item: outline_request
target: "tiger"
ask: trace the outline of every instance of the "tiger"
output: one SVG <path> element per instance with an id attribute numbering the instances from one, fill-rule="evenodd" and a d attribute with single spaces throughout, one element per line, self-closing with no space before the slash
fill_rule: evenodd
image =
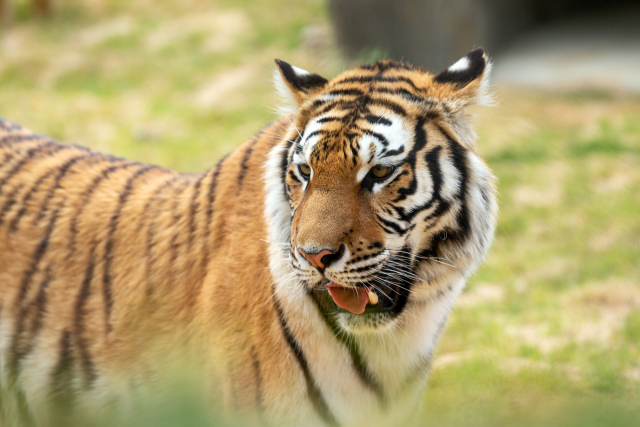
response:
<path id="1" fill-rule="evenodd" d="M 282 116 L 204 173 L 189 174 L 98 153 L 78 146 L 62 144 L 2 119 L 0 129 L 0 426 L 72 424 L 73 414 L 110 407 L 129 414 L 132 396 L 163 390 L 162 373 L 176 360 L 194 368 L 197 393 L 227 420 L 239 417 L 262 426 L 404 426 L 419 422 L 423 397 L 436 346 L 454 301 L 491 246 L 497 219 L 496 178 L 478 153 L 474 129 L 465 107 L 490 104 L 489 81 L 491 63 L 482 48 L 476 48 L 440 74 L 390 58 L 343 72 L 330 80 L 277 59 L 273 82 L 282 102 Z"/>

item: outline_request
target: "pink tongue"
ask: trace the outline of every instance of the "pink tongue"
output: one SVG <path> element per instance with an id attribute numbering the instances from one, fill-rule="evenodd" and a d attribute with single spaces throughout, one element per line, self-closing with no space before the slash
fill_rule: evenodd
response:
<path id="1" fill-rule="evenodd" d="M 368 293 L 372 287 L 368 287 L 367 289 L 361 287 L 357 288 L 349 288 L 343 287 L 331 281 L 326 287 L 330 293 L 334 301 L 338 306 L 347 310 L 355 314 L 362 314 L 364 311 L 366 306 L 369 301 Z"/>

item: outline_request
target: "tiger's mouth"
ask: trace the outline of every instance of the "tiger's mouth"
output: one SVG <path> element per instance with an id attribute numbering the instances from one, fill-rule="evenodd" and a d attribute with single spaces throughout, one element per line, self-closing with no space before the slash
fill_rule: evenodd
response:
<path id="1" fill-rule="evenodd" d="M 383 308 L 384 304 L 372 285 L 353 287 L 346 287 L 334 282 L 329 282 L 326 287 L 334 302 L 339 308 L 350 312 L 354 314 L 363 314 L 368 308 L 370 312 Z"/>
<path id="2" fill-rule="evenodd" d="M 326 296 L 327 305 L 333 307 L 333 311 L 349 313 L 356 315 L 380 313 L 386 313 L 397 316 L 404 308 L 411 292 L 412 284 L 410 266 L 406 263 L 396 263 L 394 269 L 381 269 L 377 276 L 359 283 L 345 285 L 324 279 L 316 289 Z"/>
<path id="3" fill-rule="evenodd" d="M 408 259 L 404 257 L 393 257 L 385 262 L 383 266 L 368 278 L 359 278 L 357 283 L 349 282 L 342 284 L 325 277 L 318 283 L 311 285 L 308 289 L 323 315 L 334 313 L 343 313 L 359 317 L 365 315 L 385 314 L 394 317 L 402 312 L 412 291 L 413 281 L 410 277 L 415 277 Z M 391 268 L 384 268 L 391 265 Z"/>

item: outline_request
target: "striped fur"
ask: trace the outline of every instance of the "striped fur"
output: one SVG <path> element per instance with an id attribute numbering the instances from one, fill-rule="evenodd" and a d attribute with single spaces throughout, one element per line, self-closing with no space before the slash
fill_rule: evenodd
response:
<path id="1" fill-rule="evenodd" d="M 294 113 L 270 125 L 204 174 L 182 174 L 61 144 L 0 120 L 0 425 L 48 425 L 83 410 L 110 407 L 126 413 L 132 396 L 162 390 L 164 375 L 174 364 L 195 367 L 205 401 L 218 404 L 226 417 L 241 415 L 260 424 L 299 426 L 407 425 L 416 419 L 435 345 L 445 323 L 451 304 L 482 259 L 492 240 L 497 212 L 493 176 L 476 152 L 474 133 L 463 112 L 467 105 L 483 102 L 490 66 L 479 48 L 438 76 L 400 62 L 384 61 L 343 73 L 329 81 L 278 60 L 277 88 Z M 384 308 L 357 315 L 339 309 L 323 288 L 329 280 L 347 287 L 373 286 Z M 311 251 L 329 248 L 338 254 L 328 267 L 316 270 L 296 249 Z M 371 170 L 376 164 L 391 167 L 392 172 L 385 180 L 372 179 Z M 299 171 L 302 163 L 314 170 L 309 178 Z"/>

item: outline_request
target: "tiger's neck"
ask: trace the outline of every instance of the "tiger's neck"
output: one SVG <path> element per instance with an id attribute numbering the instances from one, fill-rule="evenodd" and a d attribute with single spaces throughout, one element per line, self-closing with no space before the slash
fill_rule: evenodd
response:
<path id="1" fill-rule="evenodd" d="M 333 415 L 343 421 L 345 425 L 386 425 L 380 420 L 388 420 L 387 425 L 396 425 L 400 417 L 407 414 L 416 414 L 421 402 L 435 346 L 445 324 L 453 301 L 465 285 L 461 277 L 446 286 L 440 287 L 443 291 L 420 303 L 408 305 L 400 320 L 391 327 L 379 332 L 349 333 L 331 322 L 332 314 L 328 316 L 320 310 L 312 294 L 304 289 L 304 285 L 294 279 L 288 280 L 284 268 L 275 288 L 275 303 L 281 313 L 280 320 L 285 330 L 289 331 L 292 348 L 297 348 L 300 354 L 299 361 L 307 364 L 309 372 L 308 385 Z M 312 373 L 322 373 L 316 377 Z"/>

